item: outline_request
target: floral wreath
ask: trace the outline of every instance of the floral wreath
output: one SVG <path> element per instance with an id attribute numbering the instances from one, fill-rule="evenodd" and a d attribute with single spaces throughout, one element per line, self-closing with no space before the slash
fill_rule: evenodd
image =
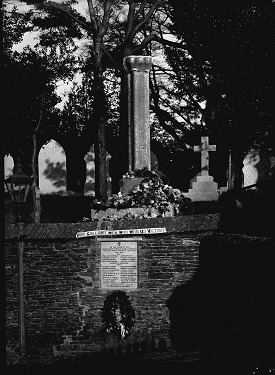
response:
<path id="1" fill-rule="evenodd" d="M 97 210 L 110 208 L 123 209 L 123 208 L 140 207 L 155 208 L 158 212 L 160 217 L 162 215 L 167 211 L 169 211 L 169 203 L 173 204 L 177 212 L 185 214 L 194 210 L 190 198 L 187 198 L 179 189 L 175 189 L 168 185 L 163 183 L 160 177 L 154 172 L 144 168 L 132 172 L 128 172 L 122 177 L 129 179 L 136 177 L 143 177 L 143 179 L 139 185 L 135 187 L 135 188 L 131 194 L 127 196 L 123 196 L 121 192 L 112 195 L 107 198 L 107 200 L 102 200 L 94 199 L 91 205 L 91 207 Z"/>
<path id="2" fill-rule="evenodd" d="M 121 291 L 115 291 L 108 295 L 105 299 L 101 314 L 105 332 L 107 333 L 111 333 L 118 337 L 119 339 L 123 339 L 129 335 L 131 329 L 134 324 L 135 320 L 135 313 L 127 296 L 125 292 Z"/>

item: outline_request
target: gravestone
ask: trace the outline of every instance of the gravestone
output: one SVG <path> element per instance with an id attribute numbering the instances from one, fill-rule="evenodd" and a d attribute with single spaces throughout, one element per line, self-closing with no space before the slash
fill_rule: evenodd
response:
<path id="1" fill-rule="evenodd" d="M 271 169 L 272 165 L 271 162 L 271 158 L 265 153 L 258 150 L 250 150 L 243 160 L 243 166 L 242 170 L 243 174 L 243 187 L 247 187 L 262 182 L 267 181 L 270 177 Z"/>
<path id="2" fill-rule="evenodd" d="M 84 187 L 84 195 L 89 196 L 94 196 L 95 194 L 95 155 L 94 146 L 93 144 L 90 148 L 89 152 L 85 155 L 84 159 L 86 163 L 86 179 Z M 106 175 L 107 181 L 107 192 L 110 196 L 112 192 L 111 176 L 110 178 L 109 171 L 109 164 L 111 157 L 111 156 L 107 151 L 106 153 L 106 169 L 107 177 Z"/>
<path id="3" fill-rule="evenodd" d="M 158 160 L 156 156 L 153 152 L 150 152 L 151 164 L 151 171 L 155 172 L 160 178 L 164 184 L 169 184 L 169 179 L 167 177 L 159 168 Z"/>
<path id="4" fill-rule="evenodd" d="M 158 170 L 158 160 L 155 154 L 151 151 L 150 154 L 150 162 L 151 170 L 155 172 Z"/>
<path id="5" fill-rule="evenodd" d="M 214 181 L 213 177 L 209 175 L 209 151 L 216 151 L 216 145 L 209 145 L 209 139 L 206 135 L 201 138 L 201 146 L 194 146 L 194 152 L 201 152 L 201 171 L 191 182 L 191 187 L 188 191 L 188 193 L 184 193 L 185 196 L 189 198 L 193 201 L 214 201 L 218 200 L 219 195 L 218 190 L 218 184 Z"/>
<path id="6" fill-rule="evenodd" d="M 13 174 L 14 162 L 13 157 L 9 154 L 4 156 L 4 180 L 11 176 Z M 4 183 L 4 191 L 7 192 L 7 189 Z"/>
<path id="7" fill-rule="evenodd" d="M 63 148 L 59 143 L 52 139 L 48 143 L 42 146 L 39 152 L 38 157 L 38 166 L 39 182 L 40 194 L 47 194 L 66 195 L 67 188 L 66 175 L 66 157 L 65 152 Z"/>

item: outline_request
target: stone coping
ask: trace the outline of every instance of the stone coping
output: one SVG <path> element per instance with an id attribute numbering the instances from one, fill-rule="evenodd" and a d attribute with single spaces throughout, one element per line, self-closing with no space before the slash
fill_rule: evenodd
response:
<path id="1" fill-rule="evenodd" d="M 25 224 L 24 229 L 24 238 L 27 239 L 76 239 L 76 235 L 78 232 L 99 230 L 115 230 L 153 228 L 166 228 L 167 233 L 201 232 L 208 231 L 217 231 L 220 221 L 220 214 L 199 214 L 197 215 L 191 215 L 171 217 L 161 217 L 146 219 L 147 218 L 120 220 L 97 221 L 74 223 L 55 223 Z M 15 240 L 17 237 L 17 224 L 6 224 L 5 229 L 5 240 Z M 165 235 L 166 233 L 160 234 Z"/>

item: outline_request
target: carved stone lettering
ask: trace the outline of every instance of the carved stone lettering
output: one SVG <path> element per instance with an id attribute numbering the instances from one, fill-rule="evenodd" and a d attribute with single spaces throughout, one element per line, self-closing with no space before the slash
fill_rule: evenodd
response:
<path id="1" fill-rule="evenodd" d="M 101 289 L 137 289 L 137 242 L 121 241 L 101 242 Z"/>

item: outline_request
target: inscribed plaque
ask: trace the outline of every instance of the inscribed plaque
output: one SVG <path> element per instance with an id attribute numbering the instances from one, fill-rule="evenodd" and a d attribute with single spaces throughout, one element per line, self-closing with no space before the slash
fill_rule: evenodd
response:
<path id="1" fill-rule="evenodd" d="M 101 289 L 137 289 L 137 242 L 121 241 L 114 241 L 110 242 L 101 242 Z"/>

